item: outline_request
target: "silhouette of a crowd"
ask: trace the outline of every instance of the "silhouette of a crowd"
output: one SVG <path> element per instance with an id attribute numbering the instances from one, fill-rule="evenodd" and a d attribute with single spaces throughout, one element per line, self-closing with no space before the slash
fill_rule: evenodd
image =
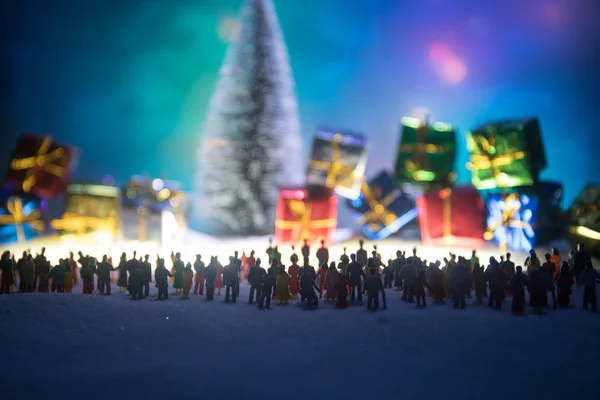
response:
<path id="1" fill-rule="evenodd" d="M 122 294 L 130 294 L 132 301 L 148 298 L 152 282 L 158 290 L 157 300 L 168 300 L 170 283 L 175 295 L 188 301 L 191 295 L 206 296 L 206 301 L 212 301 L 225 289 L 224 302 L 236 303 L 240 294 L 240 282 L 246 279 L 250 287 L 248 304 L 257 304 L 260 309 L 270 309 L 272 300 L 283 306 L 297 300 L 308 309 L 315 309 L 322 298 L 342 309 L 355 302 L 363 303 L 363 294 L 366 298 L 367 309 L 374 310 L 387 308 L 386 289 L 394 289 L 402 294 L 400 299 L 421 308 L 427 307 L 427 297 L 431 297 L 436 304 L 444 304 L 448 299 L 456 309 L 466 309 L 466 299 L 475 296 L 475 304 L 482 304 L 486 298 L 490 308 L 501 308 L 506 298 L 512 298 L 511 309 L 514 314 L 523 315 L 528 302 L 534 314 L 542 314 L 545 308 L 570 308 L 573 285 L 583 286 L 583 308 L 597 310 L 596 284 L 600 283 L 600 275 L 594 268 L 590 257 L 581 243 L 570 254 L 569 260 L 562 260 L 559 250 L 555 248 L 541 260 L 533 249 L 522 266 L 515 266 L 510 253 L 497 259 L 491 256 L 485 269 L 474 249 L 469 259 L 451 253 L 441 261 L 429 262 L 420 258 L 415 248 L 409 256 L 403 251 L 396 251 L 396 258 L 383 262 L 376 246 L 369 256 L 361 239 L 358 250 L 348 256 L 346 247 L 338 262 L 330 260 L 329 250 L 323 241 L 316 252 L 318 268 L 310 265 L 311 248 L 306 240 L 301 249 L 302 265 L 294 248 L 288 268 L 284 266 L 279 248 L 270 241 L 266 251 L 268 270 L 252 250 L 249 256 L 235 252 L 224 267 L 215 255 L 211 257 L 207 266 L 198 254 L 193 264 L 183 261 L 180 253 L 171 253 L 171 269 L 167 268 L 165 260 L 157 256 L 155 261 L 154 276 L 150 256 L 138 257 L 135 251 L 130 259 L 124 252 L 115 268 L 112 258 L 104 255 L 101 261 L 79 252 L 76 260 L 73 253 L 52 266 L 46 257 L 44 247 L 34 258 L 28 250 L 18 260 L 6 250 L 0 260 L 0 294 L 40 292 L 72 293 L 73 287 L 81 281 L 83 294 L 110 295 L 114 271 L 117 276 L 116 282 Z"/>

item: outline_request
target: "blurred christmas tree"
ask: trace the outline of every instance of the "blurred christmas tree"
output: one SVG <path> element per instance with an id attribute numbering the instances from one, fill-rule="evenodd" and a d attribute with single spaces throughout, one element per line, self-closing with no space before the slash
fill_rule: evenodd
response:
<path id="1" fill-rule="evenodd" d="M 304 169 L 302 163 L 302 140 L 299 129 L 299 121 L 293 81 L 286 48 L 275 10 L 271 0 L 246 0 L 241 11 L 237 36 L 228 48 L 216 90 L 212 97 L 199 152 L 191 226 L 203 232 L 219 235 L 246 235 L 271 233 L 274 229 L 275 207 L 278 185 L 292 186 L 304 184 Z"/>

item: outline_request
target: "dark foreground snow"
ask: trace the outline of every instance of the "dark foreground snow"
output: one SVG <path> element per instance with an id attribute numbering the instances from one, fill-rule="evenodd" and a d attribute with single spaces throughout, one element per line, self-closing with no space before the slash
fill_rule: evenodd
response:
<path id="1" fill-rule="evenodd" d="M 234 305 L 223 304 L 223 296 L 209 304 L 195 296 L 188 302 L 172 297 L 166 302 L 145 300 L 133 302 L 117 292 L 110 297 L 83 296 L 79 285 L 75 294 L 36 294 L 0 296 L 0 341 L 3 350 L 0 365 L 0 398 L 4 400 L 57 398 L 64 399 L 332 399 L 536 399 L 594 398 L 598 392 L 600 315 L 581 310 L 581 292 L 575 292 L 575 309 L 550 311 L 543 317 L 530 315 L 520 318 L 509 315 L 510 300 L 500 312 L 469 303 L 467 311 L 454 311 L 450 305 L 430 305 L 423 311 L 400 301 L 398 293 L 388 290 L 388 310 L 371 313 L 363 306 L 354 306 L 346 310 L 337 310 L 330 304 L 322 303 L 316 311 L 306 311 L 294 304 L 266 312 L 246 304 L 248 288 L 242 285 L 242 301 Z"/>

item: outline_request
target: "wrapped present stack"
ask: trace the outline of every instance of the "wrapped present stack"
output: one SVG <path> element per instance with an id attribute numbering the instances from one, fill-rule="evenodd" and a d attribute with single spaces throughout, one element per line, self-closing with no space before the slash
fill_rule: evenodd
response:
<path id="1" fill-rule="evenodd" d="M 134 176 L 129 181 L 123 190 L 125 194 L 122 200 L 122 235 L 127 240 L 135 240 L 141 242 L 149 242 L 160 243 L 165 246 L 172 245 L 181 241 L 183 237 L 185 226 L 185 196 L 177 182 L 160 179 L 152 179 L 148 177 Z"/>
<path id="2" fill-rule="evenodd" d="M 396 176 L 398 185 L 409 185 L 419 188 L 414 192 L 420 192 L 416 201 L 422 242 L 426 244 L 472 246 L 480 245 L 483 241 L 484 223 L 484 204 L 478 192 L 472 187 L 454 187 L 454 182 L 456 175 L 454 168 L 456 153 L 456 130 L 448 123 L 423 121 L 413 118 L 403 118 L 401 122 L 401 138 L 396 165 Z"/>
<path id="3" fill-rule="evenodd" d="M 502 252 L 511 249 L 521 251 L 529 251 L 537 245 L 546 244 L 560 235 L 559 217 L 562 200 L 562 187 L 559 183 L 541 182 L 538 175 L 546 166 L 546 160 L 539 122 L 535 117 L 521 120 L 508 120 L 483 124 L 467 134 L 467 147 L 470 153 L 470 161 L 466 167 L 472 171 L 472 183 L 480 192 L 485 200 L 488 212 L 487 225 L 484 236 L 486 240 L 492 240 L 498 243 Z"/>
<path id="4" fill-rule="evenodd" d="M 47 211 L 47 200 L 55 198 L 63 193 L 74 167 L 75 152 L 73 148 L 57 144 L 49 135 L 21 134 L 12 153 L 5 177 L 3 186 L 5 190 L 0 199 L 0 243 L 15 242 L 21 243 L 46 232 L 48 216 Z"/>
<path id="5" fill-rule="evenodd" d="M 61 234 L 66 235 L 70 234 L 81 235 L 93 232 L 104 235 L 110 240 L 116 240 L 120 223 L 119 217 L 120 189 L 114 186 L 90 184 L 69 184 L 66 189 L 64 208 L 64 212 L 62 218 L 53 220 L 50 225 Z"/>
<path id="6" fill-rule="evenodd" d="M 337 226 L 337 202 L 336 194 L 349 199 L 357 199 L 360 195 L 368 154 L 366 139 L 360 134 L 332 129 L 320 128 L 314 135 L 307 171 L 307 186 L 303 188 L 281 188 L 278 196 L 276 214 L 275 238 L 278 243 L 287 244 L 298 244 L 304 240 L 313 241 L 324 240 L 331 243 Z"/>
<path id="7" fill-rule="evenodd" d="M 568 226 L 566 235 L 573 248 L 579 243 L 583 243 L 587 251 L 596 257 L 600 257 L 600 184 L 588 184 L 575 200 L 568 210 Z"/>

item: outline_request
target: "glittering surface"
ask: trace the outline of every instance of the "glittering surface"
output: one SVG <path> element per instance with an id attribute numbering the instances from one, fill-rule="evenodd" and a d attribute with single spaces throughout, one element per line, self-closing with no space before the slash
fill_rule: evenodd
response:
<path id="1" fill-rule="evenodd" d="M 600 116 L 596 112 L 600 99 L 600 27 L 600 3 L 594 0 L 507 0 L 502 2 L 421 0 L 326 0 L 311 2 L 310 8 L 302 1 L 275 0 L 296 80 L 303 134 L 307 144 L 315 128 L 322 123 L 366 133 L 373 153 L 366 174 L 371 176 L 383 167 L 393 167 L 400 117 L 430 113 L 433 119 L 457 125 L 461 142 L 467 129 L 489 119 L 535 115 L 540 117 L 550 165 L 541 176 L 565 182 L 565 202 L 570 202 L 587 181 L 597 178 L 600 160 L 591 149 L 600 147 Z M 240 0 L 168 1 L 80 1 L 7 0 L 0 5 L 0 25 L 2 53 L 0 77 L 1 165 L 6 165 L 10 149 L 19 131 L 51 132 L 59 141 L 82 147 L 78 178 L 101 178 L 108 174 L 122 182 L 132 175 L 144 172 L 181 180 L 185 189 L 191 189 L 200 130 L 228 41 L 235 40 Z M 466 146 L 459 146 L 458 163 L 459 182 L 468 181 Z"/>

